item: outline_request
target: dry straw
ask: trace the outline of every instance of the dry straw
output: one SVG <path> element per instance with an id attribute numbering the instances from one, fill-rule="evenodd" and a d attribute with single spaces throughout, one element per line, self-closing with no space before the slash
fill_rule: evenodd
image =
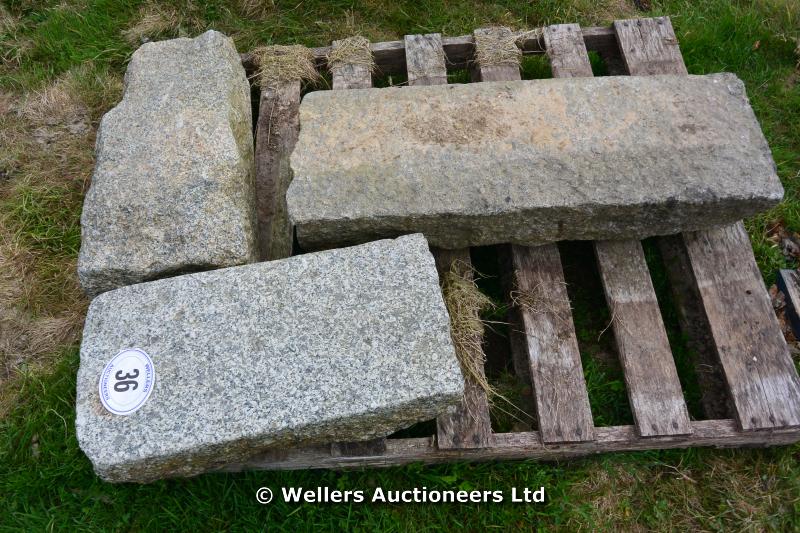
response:
<path id="1" fill-rule="evenodd" d="M 510 297 L 512 302 L 517 308 L 522 309 L 534 316 L 544 314 L 550 315 L 562 322 L 568 323 L 571 319 L 570 311 L 571 307 L 568 297 L 563 297 L 563 301 L 555 299 L 553 295 L 557 293 L 554 287 L 549 288 L 542 284 L 538 284 L 530 288 L 523 289 L 518 286 L 511 292 Z M 515 272 L 515 278 L 519 280 L 519 274 Z M 561 282 L 562 286 L 566 287 L 566 282 Z"/>
<path id="2" fill-rule="evenodd" d="M 481 317 L 481 312 L 495 307 L 491 299 L 480 291 L 475 281 L 477 274 L 471 265 L 461 261 L 454 261 L 449 271 L 445 272 L 442 278 L 442 290 L 446 307 L 450 316 L 451 334 L 457 357 L 466 379 L 474 383 L 484 391 L 493 408 L 510 416 L 517 420 L 522 421 L 514 412 L 526 418 L 532 418 L 488 382 L 484 370 L 486 357 L 482 345 L 486 322 Z M 513 412 L 500 408 L 496 401 L 498 399 L 509 406 Z M 476 412 L 470 414 L 476 417 Z"/>
<path id="3" fill-rule="evenodd" d="M 315 66 L 315 57 L 311 50 L 301 45 L 274 45 L 256 48 L 253 52 L 253 56 L 258 69 L 256 76 L 258 83 L 262 87 L 274 82 L 293 81 L 317 82 L 320 78 Z"/>
<path id="4" fill-rule="evenodd" d="M 335 42 L 327 56 L 327 60 L 330 71 L 334 71 L 348 64 L 362 65 L 368 67 L 371 73 L 375 69 L 375 65 L 370 46 L 370 42 L 367 38 L 360 36 L 354 36 Z"/>
<path id="5" fill-rule="evenodd" d="M 449 271 L 444 274 L 442 282 L 442 289 L 445 303 L 450 317 L 451 335 L 460 364 L 466 378 L 480 386 L 490 398 L 495 394 L 492 387 L 488 382 L 483 371 L 485 356 L 482 346 L 484 323 L 480 316 L 481 312 L 494 306 L 492 301 L 479 290 L 474 280 L 474 271 L 471 266 L 461 261 L 454 261 Z"/>
<path id="6" fill-rule="evenodd" d="M 475 61 L 479 67 L 502 66 L 519 66 L 522 56 L 522 47 L 525 42 L 532 39 L 539 40 L 542 36 L 542 30 L 538 28 L 516 32 L 504 27 L 498 27 L 478 31 L 474 33 L 475 47 Z"/>
<path id="7" fill-rule="evenodd" d="M 522 53 L 516 42 L 518 36 L 507 28 L 494 28 L 483 31 L 476 31 L 474 35 L 475 43 L 475 61 L 479 67 L 500 66 L 504 65 L 515 66 L 519 66 L 522 55 Z"/>

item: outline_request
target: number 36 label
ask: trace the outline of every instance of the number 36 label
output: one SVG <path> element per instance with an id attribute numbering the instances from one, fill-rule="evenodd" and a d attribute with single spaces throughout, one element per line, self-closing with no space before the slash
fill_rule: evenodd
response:
<path id="1" fill-rule="evenodd" d="M 129 348 L 120 352 L 112 358 L 105 367 L 101 375 L 99 386 L 100 399 L 105 408 L 111 413 L 121 415 L 130 415 L 142 407 L 151 394 L 155 380 L 155 373 L 152 361 L 146 352 L 138 348 Z"/>

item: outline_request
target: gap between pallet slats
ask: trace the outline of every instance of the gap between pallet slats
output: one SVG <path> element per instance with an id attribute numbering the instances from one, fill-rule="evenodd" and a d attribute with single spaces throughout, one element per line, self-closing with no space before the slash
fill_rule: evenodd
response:
<path id="1" fill-rule="evenodd" d="M 255 175 L 257 228 L 259 255 L 260 260 L 271 260 L 289 257 L 292 253 L 293 229 L 288 217 L 285 197 L 291 178 L 291 172 L 289 166 L 289 156 L 297 140 L 299 131 L 299 107 L 301 95 L 301 81 L 272 82 L 261 89 L 259 112 L 256 132 Z"/>

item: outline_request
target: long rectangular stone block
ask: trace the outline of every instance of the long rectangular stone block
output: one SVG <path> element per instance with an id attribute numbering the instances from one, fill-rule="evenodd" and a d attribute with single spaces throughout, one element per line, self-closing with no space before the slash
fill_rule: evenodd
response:
<path id="1" fill-rule="evenodd" d="M 253 141 L 249 84 L 232 40 L 218 32 L 209 31 L 194 39 L 183 38 L 145 44 L 133 54 L 126 74 L 123 100 L 103 117 L 96 141 L 96 165 L 81 217 L 82 239 L 77 271 L 83 288 L 91 296 L 114 288 L 173 274 L 248 263 L 256 259 Z"/>
<path id="2" fill-rule="evenodd" d="M 433 246 L 452 248 L 508 242 L 531 245 L 569 239 L 619 239 L 671 234 L 735 221 L 776 205 L 784 195 L 770 151 L 745 94 L 743 83 L 731 73 L 700 76 L 606 77 L 517 81 L 440 86 L 312 92 L 305 96 L 300 109 L 301 132 L 290 162 L 295 176 L 286 197 L 300 244 L 307 249 L 330 247 L 411 232 L 423 232 Z"/>
<path id="3" fill-rule="evenodd" d="M 164 477 L 192 475 L 243 460 L 267 448 L 338 441 L 356 441 L 384 436 L 416 422 L 431 419 L 461 399 L 465 387 L 450 335 L 448 314 L 443 302 L 434 261 L 423 235 L 417 234 L 353 247 L 297 256 L 291 258 L 175 277 L 126 287 L 101 294 L 92 301 L 85 324 L 77 383 L 76 427 L 79 443 L 101 477 L 110 481 L 148 481 Z"/>

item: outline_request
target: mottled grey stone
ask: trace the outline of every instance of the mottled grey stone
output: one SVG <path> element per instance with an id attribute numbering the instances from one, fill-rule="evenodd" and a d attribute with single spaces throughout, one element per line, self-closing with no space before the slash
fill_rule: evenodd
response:
<path id="1" fill-rule="evenodd" d="M 82 242 L 77 270 L 82 286 L 90 297 L 110 289 L 172 274 L 242 264 L 255 260 L 255 234 L 252 119 L 249 86 L 232 40 L 217 32 L 211 30 L 194 39 L 184 38 L 145 44 L 133 54 L 126 73 L 124 99 L 103 117 L 97 136 L 95 169 L 82 214 Z"/>
<path id="2" fill-rule="evenodd" d="M 294 177 L 286 198 L 300 244 L 307 249 L 335 246 L 411 232 L 423 232 L 433 246 L 452 248 L 507 242 L 530 245 L 569 239 L 642 238 L 732 222 L 775 205 L 784 194 L 766 142 L 748 102 L 742 82 L 730 73 L 704 76 L 603 77 L 521 81 L 421 87 L 312 92 L 305 96 L 300 109 L 301 132 L 291 160 Z"/>
<path id="3" fill-rule="evenodd" d="M 99 476 L 109 481 L 147 481 L 163 477 L 192 475 L 250 457 L 265 448 L 300 444 L 361 440 L 383 436 L 419 421 L 431 419 L 462 398 L 464 383 L 449 333 L 449 320 L 440 291 L 434 261 L 423 235 L 417 234 L 353 247 L 297 256 L 286 259 L 181 276 L 117 289 L 95 297 L 89 310 L 84 331 L 77 383 L 77 437 Z M 153 393 L 140 410 L 129 416 L 112 415 L 99 403 L 98 382 L 105 363 L 120 351 L 131 346 L 145 350 L 153 360 L 156 377 Z"/>

